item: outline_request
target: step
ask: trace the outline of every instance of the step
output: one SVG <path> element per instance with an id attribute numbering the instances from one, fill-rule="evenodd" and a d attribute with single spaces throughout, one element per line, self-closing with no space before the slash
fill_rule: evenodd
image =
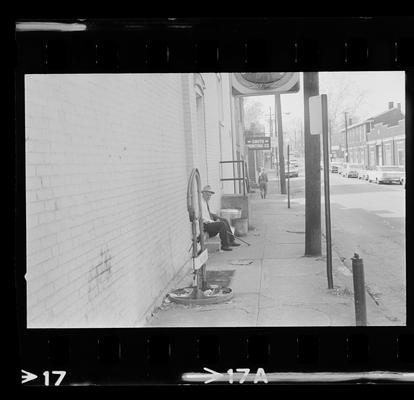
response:
<path id="1" fill-rule="evenodd" d="M 214 238 L 210 238 L 205 241 L 205 245 L 208 250 L 208 253 L 212 253 L 217 252 L 219 251 L 221 247 L 221 243 L 219 237 L 212 237 Z"/>
<path id="2" fill-rule="evenodd" d="M 215 236 L 211 238 L 207 235 L 209 234 L 205 234 L 204 239 L 204 244 L 208 251 L 208 253 L 213 253 L 219 251 L 221 247 L 221 241 L 218 235 Z M 198 249 L 200 249 L 200 245 L 198 242 Z"/>

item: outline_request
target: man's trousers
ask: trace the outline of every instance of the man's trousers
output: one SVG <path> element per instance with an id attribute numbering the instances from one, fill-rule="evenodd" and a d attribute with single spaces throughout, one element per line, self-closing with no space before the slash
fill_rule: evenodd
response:
<path id="1" fill-rule="evenodd" d="M 234 237 L 231 232 L 232 232 L 229 224 L 227 220 L 219 217 L 218 221 L 208 223 L 204 223 L 204 229 L 209 235 L 209 237 L 213 237 L 219 234 L 221 240 L 221 244 L 223 247 L 227 247 L 234 241 Z"/>

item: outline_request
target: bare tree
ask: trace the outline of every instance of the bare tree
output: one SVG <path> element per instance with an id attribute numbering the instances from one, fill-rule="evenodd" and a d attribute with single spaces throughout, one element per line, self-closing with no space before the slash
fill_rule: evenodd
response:
<path id="1" fill-rule="evenodd" d="M 330 134 L 330 138 L 333 144 L 338 144 L 345 145 L 345 137 L 341 134 L 341 130 L 345 128 L 345 114 L 349 122 L 350 117 L 352 120 L 352 124 L 359 122 L 369 116 L 363 114 L 363 109 L 366 102 L 367 94 L 364 88 L 354 82 L 352 73 L 321 73 L 320 88 L 320 93 L 326 93 L 328 98 L 328 111 Z"/>
<path id="2" fill-rule="evenodd" d="M 265 113 L 265 108 L 264 104 L 258 101 L 254 97 L 250 98 L 243 98 L 244 114 L 244 126 L 247 131 L 252 126 L 257 126 L 260 122 Z"/>
<path id="3" fill-rule="evenodd" d="M 327 76 L 326 74 L 321 80 L 321 92 L 327 94 L 328 100 L 328 113 L 333 131 L 337 131 L 343 128 L 344 124 L 344 115 L 345 111 L 354 121 L 360 120 L 367 117 L 360 112 L 361 106 L 366 102 L 366 91 L 362 88 L 357 86 L 353 83 L 349 73 L 334 73 Z"/>

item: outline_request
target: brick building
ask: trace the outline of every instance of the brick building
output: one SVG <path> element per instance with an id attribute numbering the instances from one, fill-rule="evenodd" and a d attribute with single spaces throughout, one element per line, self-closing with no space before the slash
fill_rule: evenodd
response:
<path id="1" fill-rule="evenodd" d="M 222 167 L 218 161 L 236 159 L 241 152 L 238 136 L 237 100 L 231 95 L 229 74 L 205 74 L 167 74 L 27 75 L 25 81 L 26 218 L 27 236 L 27 323 L 29 328 L 46 327 L 115 327 L 144 325 L 146 319 L 168 291 L 174 288 L 179 277 L 191 268 L 191 231 L 186 205 L 187 182 L 192 168 L 198 168 L 204 185 L 209 183 L 217 193 L 212 200 L 216 209 L 220 208 L 220 195 L 235 188 L 232 183 L 220 182 L 220 176 L 232 174 L 232 167 Z"/>
<path id="2" fill-rule="evenodd" d="M 371 168 L 377 165 L 405 165 L 405 117 L 402 113 L 400 103 L 395 108 L 393 102 L 389 102 L 388 110 L 359 123 L 348 126 L 347 130 L 349 162 L 355 164 L 360 164 Z M 340 134 L 345 135 L 345 129 L 343 129 Z"/>

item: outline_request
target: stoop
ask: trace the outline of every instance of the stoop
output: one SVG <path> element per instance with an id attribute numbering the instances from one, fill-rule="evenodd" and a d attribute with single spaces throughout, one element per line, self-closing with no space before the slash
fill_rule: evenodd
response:
<path id="1" fill-rule="evenodd" d="M 205 244 L 209 254 L 212 253 L 217 252 L 220 250 L 221 246 L 221 242 L 219 236 L 217 235 L 213 237 L 209 238 L 208 235 L 206 235 Z"/>

